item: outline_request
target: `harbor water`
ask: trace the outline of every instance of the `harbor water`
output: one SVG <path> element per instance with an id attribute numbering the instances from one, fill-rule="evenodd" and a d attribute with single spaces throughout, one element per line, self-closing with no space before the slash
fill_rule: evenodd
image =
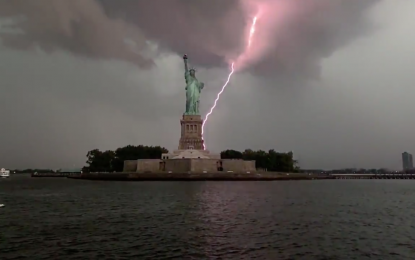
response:
<path id="1" fill-rule="evenodd" d="M 415 259 L 415 180 L 335 180 L 268 182 L 115 182 L 74 180 L 63 178 L 33 178 L 23 175 L 14 175 L 7 179 L 0 179 L 0 204 L 6 204 L 0 211 L 0 259 L 166 259 L 333 259 L 337 260 L 366 259 Z"/>

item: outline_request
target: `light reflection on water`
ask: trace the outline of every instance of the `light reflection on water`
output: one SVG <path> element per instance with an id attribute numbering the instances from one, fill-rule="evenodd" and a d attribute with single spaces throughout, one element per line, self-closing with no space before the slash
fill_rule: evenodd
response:
<path id="1" fill-rule="evenodd" d="M 0 210 L 0 229 L 4 238 L 0 243 L 0 248 L 4 249 L 2 259 L 15 259 L 25 255 L 33 259 L 133 259 L 165 259 L 175 257 L 182 259 L 393 259 L 413 259 L 415 231 L 412 221 L 415 212 L 415 186 L 412 180 L 338 180 L 316 181 L 271 182 L 99 182 L 72 180 L 57 178 L 49 179 L 14 176 L 6 181 L 0 180 L 0 202 L 7 205 Z"/>

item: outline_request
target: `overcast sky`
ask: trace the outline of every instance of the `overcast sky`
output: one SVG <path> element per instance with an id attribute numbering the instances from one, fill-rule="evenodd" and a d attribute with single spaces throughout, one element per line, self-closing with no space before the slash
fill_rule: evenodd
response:
<path id="1" fill-rule="evenodd" d="M 66 0 L 0 0 L 0 89 L 2 98 L 0 104 L 1 131 L 0 167 L 15 168 L 43 167 L 62 168 L 85 166 L 86 154 L 91 149 L 115 149 L 129 144 L 160 145 L 172 150 L 177 149 L 180 133 L 179 121 L 185 107 L 185 99 L 182 55 L 187 52 L 191 64 L 197 68 L 197 77 L 206 84 L 201 99 L 201 111 L 205 115 L 229 73 L 228 63 L 244 53 L 248 56 L 224 93 L 206 126 L 206 145 L 213 153 L 227 149 L 274 149 L 278 151 L 293 151 L 303 168 L 382 167 L 400 170 L 402 151 L 415 151 L 415 74 L 413 70 L 415 59 L 415 19 L 415 0 L 260 0 L 199 1 L 171 0 L 150 1 Z M 250 53 L 246 48 L 247 33 L 253 16 L 260 14 Z"/>

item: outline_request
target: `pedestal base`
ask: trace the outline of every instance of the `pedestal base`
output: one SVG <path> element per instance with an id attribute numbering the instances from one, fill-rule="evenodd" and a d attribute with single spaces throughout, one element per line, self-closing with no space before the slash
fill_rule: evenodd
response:
<path id="1" fill-rule="evenodd" d="M 161 155 L 163 160 L 176 159 L 213 159 L 218 160 L 222 159 L 220 154 L 212 154 L 207 150 L 194 150 L 191 149 L 187 150 L 176 150 L 171 153 L 166 153 Z"/>
<path id="2" fill-rule="evenodd" d="M 184 115 L 180 121 L 181 125 L 181 135 L 179 143 L 178 150 L 186 150 L 190 149 L 199 150 L 204 150 L 204 142 L 202 136 L 202 130 L 203 120 L 200 115 Z"/>

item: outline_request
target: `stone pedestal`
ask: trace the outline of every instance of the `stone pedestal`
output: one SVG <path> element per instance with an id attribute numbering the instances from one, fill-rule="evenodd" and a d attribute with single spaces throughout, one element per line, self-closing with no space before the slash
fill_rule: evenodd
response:
<path id="1" fill-rule="evenodd" d="M 202 128 L 203 120 L 200 115 L 184 115 L 180 121 L 181 125 L 181 135 L 179 143 L 178 150 L 186 150 L 190 149 L 199 150 L 204 150 L 204 142 L 202 138 Z"/>
<path id="2" fill-rule="evenodd" d="M 124 172 L 155 173 L 160 173 L 162 172 L 184 174 L 182 173 L 215 173 L 226 172 L 230 176 L 235 173 L 252 173 L 256 171 L 255 165 L 255 161 L 248 161 L 228 159 L 221 159 L 221 154 L 212 154 L 203 147 L 204 142 L 202 138 L 202 128 L 203 120 L 200 115 L 183 115 L 181 121 L 181 135 L 178 150 L 168 153 L 163 153 L 161 159 L 143 159 L 124 161 Z"/>

